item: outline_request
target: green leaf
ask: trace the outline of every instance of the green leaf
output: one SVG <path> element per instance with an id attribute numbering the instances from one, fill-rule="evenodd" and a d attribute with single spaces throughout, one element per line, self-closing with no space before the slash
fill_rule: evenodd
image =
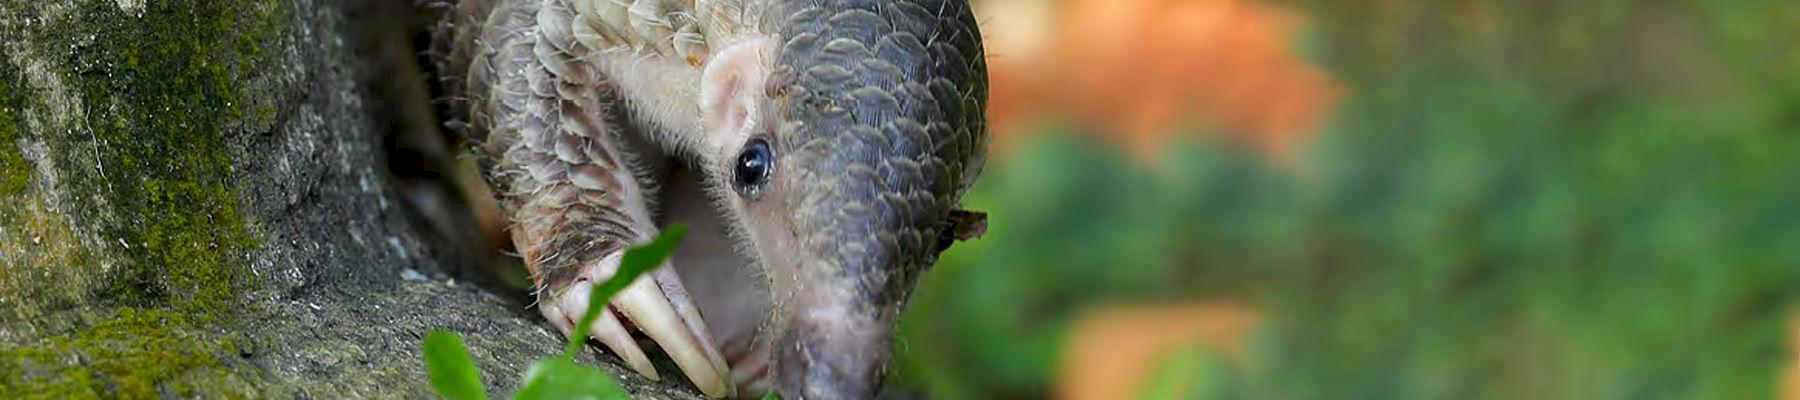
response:
<path id="1" fill-rule="evenodd" d="M 473 360 L 458 335 L 444 330 L 433 330 L 426 336 L 423 346 L 427 365 L 432 385 L 439 394 L 449 399 L 464 400 L 487 399 L 484 389 Z"/>
<path id="2" fill-rule="evenodd" d="M 778 393 L 774 392 L 770 392 L 765 395 L 761 400 L 781 400 L 782 398 Z"/>
<path id="3" fill-rule="evenodd" d="M 621 258 L 621 264 L 616 274 L 596 288 L 591 295 L 587 312 L 575 327 L 565 349 L 565 358 L 571 358 L 587 340 L 588 329 L 582 328 L 590 326 L 605 308 L 611 298 L 643 274 L 661 265 L 672 253 L 676 245 L 686 233 L 686 225 L 676 224 L 669 227 L 649 243 L 627 249 Z"/>
<path id="4" fill-rule="evenodd" d="M 528 372 L 524 386 L 515 396 L 515 400 L 556 399 L 630 399 L 629 395 L 609 374 L 596 369 L 579 365 L 567 357 L 554 357 L 538 361 Z"/>

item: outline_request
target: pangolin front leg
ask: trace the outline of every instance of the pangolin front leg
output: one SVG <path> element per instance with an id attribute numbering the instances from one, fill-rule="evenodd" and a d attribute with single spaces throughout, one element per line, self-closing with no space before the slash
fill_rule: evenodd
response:
<path id="1" fill-rule="evenodd" d="M 557 328 L 567 335 L 588 308 L 587 300 L 593 288 L 616 272 L 624 247 L 649 240 L 657 231 L 646 203 L 649 195 L 637 179 L 629 153 L 620 140 L 621 130 L 601 76 L 578 55 L 579 47 L 553 40 L 557 36 L 530 29 L 543 14 L 561 13 L 552 4 L 529 1 L 466 3 L 468 15 L 483 17 L 477 39 L 458 48 L 470 52 L 464 88 L 471 121 L 468 136 L 512 224 L 510 232 L 536 284 L 539 310 Z M 590 330 L 593 336 L 625 361 L 628 366 L 653 380 L 659 377 L 647 356 L 637 345 L 628 327 L 634 327 L 656 341 L 701 391 L 716 398 L 731 394 L 730 374 L 692 300 L 673 270 L 664 266 L 620 293 Z"/>

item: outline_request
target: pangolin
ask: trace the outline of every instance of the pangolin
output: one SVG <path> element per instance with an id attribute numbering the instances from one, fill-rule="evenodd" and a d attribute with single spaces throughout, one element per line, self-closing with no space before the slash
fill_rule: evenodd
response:
<path id="1" fill-rule="evenodd" d="M 656 380 L 658 373 L 632 336 L 635 330 L 654 341 L 701 392 L 713 397 L 754 396 L 773 391 L 790 398 L 871 398 L 883 377 L 895 321 L 918 277 L 965 228 L 970 215 L 954 208 L 979 173 L 985 157 L 987 77 L 981 34 L 965 0 L 464 0 L 441 4 L 445 20 L 434 33 L 434 59 L 461 125 L 511 225 L 509 232 L 537 287 L 537 308 L 558 330 L 585 329 L 636 372 Z M 670 221 L 694 223 L 696 233 L 673 259 L 619 295 L 593 327 L 572 327 L 585 310 L 588 292 L 616 269 L 623 248 L 649 239 Z"/>

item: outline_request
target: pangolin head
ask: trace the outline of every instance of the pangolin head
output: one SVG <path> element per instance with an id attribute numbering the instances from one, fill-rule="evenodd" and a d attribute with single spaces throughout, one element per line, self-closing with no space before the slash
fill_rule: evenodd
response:
<path id="1" fill-rule="evenodd" d="M 773 333 L 773 387 L 790 398 L 870 398 L 881 381 L 896 319 L 918 277 L 952 241 L 952 210 L 979 172 L 985 156 L 987 77 L 978 28 L 965 1 L 933 0 L 837 1 L 778 1 L 768 22 L 774 37 L 747 41 L 721 51 L 705 74 L 707 84 L 734 89 L 712 90 L 704 102 L 709 126 L 740 126 L 710 154 L 713 184 L 735 217 L 748 254 L 763 265 L 776 306 L 768 328 Z"/>

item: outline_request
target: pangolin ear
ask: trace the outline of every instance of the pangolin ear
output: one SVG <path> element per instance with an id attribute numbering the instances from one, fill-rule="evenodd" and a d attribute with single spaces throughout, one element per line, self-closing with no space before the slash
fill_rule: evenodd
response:
<path id="1" fill-rule="evenodd" d="M 763 107 L 769 103 L 763 89 L 772 60 L 767 51 L 770 47 L 767 39 L 752 39 L 741 41 L 721 50 L 710 59 L 704 69 L 700 85 L 700 104 L 704 127 L 706 147 L 718 155 L 720 151 L 734 150 L 763 123 Z"/>

